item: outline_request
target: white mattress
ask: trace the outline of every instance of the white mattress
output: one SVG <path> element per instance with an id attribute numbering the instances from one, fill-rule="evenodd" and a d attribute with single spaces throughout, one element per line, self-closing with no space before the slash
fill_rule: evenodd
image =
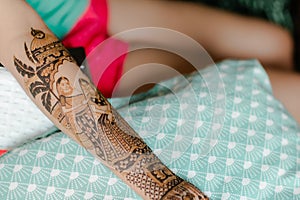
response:
<path id="1" fill-rule="evenodd" d="M 52 122 L 41 112 L 29 98 L 25 93 L 12 75 L 4 68 L 0 66 L 0 109 L 1 113 L 0 118 L 0 149 L 9 149 L 22 144 L 31 139 L 36 137 L 40 135 L 54 126 Z"/>

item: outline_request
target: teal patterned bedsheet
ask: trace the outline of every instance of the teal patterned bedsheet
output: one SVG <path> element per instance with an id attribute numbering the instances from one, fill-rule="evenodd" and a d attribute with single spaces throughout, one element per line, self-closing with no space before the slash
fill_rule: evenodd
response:
<path id="1" fill-rule="evenodd" d="M 300 199 L 300 151 L 299 126 L 280 103 L 273 97 L 271 87 L 267 75 L 259 63 L 255 60 L 245 61 L 226 61 L 218 64 L 217 68 L 211 67 L 185 77 L 179 77 L 166 81 L 146 93 L 129 98 L 111 100 L 120 113 L 143 138 L 154 151 L 176 174 L 193 183 L 213 199 Z M 141 199 L 131 189 L 86 151 L 71 139 L 56 129 L 44 134 L 44 136 L 17 148 L 0 158 L 0 199 L 11 199 L 15 200 L 24 199 L 122 199 Z M 216 74 L 222 78 L 222 82 L 214 82 Z"/>

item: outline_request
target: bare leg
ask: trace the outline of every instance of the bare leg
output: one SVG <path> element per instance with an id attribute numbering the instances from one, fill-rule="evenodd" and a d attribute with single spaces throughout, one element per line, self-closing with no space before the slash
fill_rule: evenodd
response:
<path id="1" fill-rule="evenodd" d="M 300 122 L 300 108 L 299 103 L 300 95 L 299 91 L 300 81 L 300 75 L 296 73 L 290 72 L 280 71 L 282 70 L 267 69 L 267 72 L 271 81 L 272 86 L 274 94 L 274 96 L 282 102 L 287 109 L 297 121 L 299 124 Z"/>
<path id="2" fill-rule="evenodd" d="M 285 105 L 298 122 L 300 122 L 300 110 L 297 101 L 300 97 L 296 92 L 300 82 L 300 75 L 289 72 L 275 71 L 274 67 L 291 71 L 293 64 L 292 60 L 293 44 L 291 35 L 285 30 L 273 24 L 257 19 L 238 15 L 210 8 L 199 4 L 197 5 L 184 2 L 146 0 L 109 0 L 110 12 L 110 24 L 109 28 L 110 34 L 115 34 L 130 29 L 150 26 L 168 28 L 184 33 L 196 40 L 210 53 L 215 60 L 220 60 L 226 58 L 238 58 L 242 59 L 253 58 L 259 59 L 264 66 L 269 66 L 268 73 L 270 77 L 275 96 Z M 173 55 L 153 50 L 142 51 L 130 53 L 125 64 L 124 73 L 136 66 L 141 64 L 154 62 L 170 66 L 184 73 L 194 69 L 182 59 Z M 120 90 L 125 90 L 128 86 L 131 87 L 135 84 L 126 80 L 120 83 Z M 143 40 L 143 34 L 138 37 L 132 38 L 129 42 L 135 42 L 140 39 L 143 42 L 153 42 Z M 139 78 L 143 78 L 144 74 L 139 74 Z M 145 74 L 144 76 L 149 76 L 149 74 Z M 161 73 L 158 70 L 157 74 Z"/>
<path id="3" fill-rule="evenodd" d="M 109 30 L 110 34 L 115 34 L 130 29 L 144 27 L 160 27 L 172 29 L 178 31 L 187 35 L 198 41 L 212 56 L 216 60 L 227 58 L 239 58 L 243 59 L 252 58 L 256 58 L 260 60 L 264 66 L 289 69 L 292 69 L 292 56 L 293 46 L 292 39 L 288 31 L 270 23 L 255 18 L 245 17 L 223 11 L 210 8 L 203 5 L 186 3 L 186 2 L 143 0 L 135 1 L 137 0 L 109 0 L 110 17 L 109 26 Z M 126 65 L 125 71 L 133 67 L 132 65 Z M 137 40 L 136 36 L 131 40 Z M 141 34 L 140 38 L 144 38 Z"/>

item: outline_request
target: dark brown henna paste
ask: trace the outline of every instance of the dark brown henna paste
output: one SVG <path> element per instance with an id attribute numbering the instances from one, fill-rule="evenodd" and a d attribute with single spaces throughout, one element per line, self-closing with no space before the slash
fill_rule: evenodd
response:
<path id="1" fill-rule="evenodd" d="M 73 58 L 69 54 L 65 47 L 54 37 L 39 30 L 32 29 L 31 34 L 34 38 L 31 43 L 30 47 L 29 49 L 26 43 L 24 45 L 25 51 L 28 58 L 34 65 L 34 67 L 28 66 L 24 63 L 15 57 L 14 58 L 14 63 L 18 72 L 24 77 L 31 79 L 31 80 L 28 86 L 30 92 L 34 98 L 41 93 L 42 104 L 51 115 L 55 107 L 55 106 L 59 99 L 53 91 L 54 76 L 58 71 L 58 67 L 63 64 L 64 61 L 75 62 Z M 54 100 L 51 99 L 54 98 Z"/>
<path id="2" fill-rule="evenodd" d="M 125 121 L 111 106 L 108 102 L 89 80 L 83 78 L 79 78 L 73 82 L 67 77 L 58 74 L 64 62 L 76 63 L 75 62 L 63 45 L 54 37 L 38 30 L 32 29 L 31 32 L 33 39 L 29 47 L 25 42 L 24 47 L 27 57 L 33 66 L 28 65 L 15 57 L 14 62 L 18 72 L 24 77 L 27 86 L 33 98 L 40 99 L 45 109 L 63 126 L 71 130 L 76 134 L 75 137 L 81 144 L 117 174 L 122 179 L 145 197 L 151 199 L 207 199 L 203 193 L 195 187 L 177 176 L 165 166 L 151 150 Z"/>

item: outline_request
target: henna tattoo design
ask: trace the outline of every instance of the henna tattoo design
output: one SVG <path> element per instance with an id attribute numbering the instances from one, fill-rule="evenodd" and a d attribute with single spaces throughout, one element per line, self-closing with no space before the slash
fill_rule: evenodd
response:
<path id="1" fill-rule="evenodd" d="M 30 49 L 25 42 L 24 46 L 27 57 L 36 67 L 32 67 L 27 65 L 15 57 L 14 58 L 14 63 L 18 72 L 24 77 L 31 79 L 33 79 L 28 87 L 30 91 L 34 98 L 39 94 L 42 93 L 41 98 L 43 105 L 51 115 L 54 107 L 51 104 L 53 96 L 58 102 L 58 98 L 53 91 L 54 75 L 58 72 L 58 68 L 64 61 L 75 62 L 75 61 L 69 54 L 65 47 L 54 37 L 39 30 L 31 29 L 31 34 L 34 38 L 31 43 Z"/>
<path id="2" fill-rule="evenodd" d="M 60 74 L 59 70 L 65 62 L 76 63 L 64 46 L 54 37 L 39 30 L 32 29 L 31 32 L 33 39 L 29 47 L 25 42 L 24 47 L 27 57 L 33 66 L 26 64 L 14 56 L 14 63 L 19 74 L 24 77 L 25 83 L 34 99 L 40 99 L 45 109 L 63 126 L 70 130 L 75 134 L 75 138 L 87 149 L 118 175 L 127 183 L 146 198 L 153 199 L 177 200 L 182 199 L 208 199 L 203 193 L 194 186 L 177 176 L 165 166 L 143 141 L 118 113 L 114 110 L 106 99 L 87 79 L 79 78 L 72 82 L 70 78 L 65 74 Z"/>

